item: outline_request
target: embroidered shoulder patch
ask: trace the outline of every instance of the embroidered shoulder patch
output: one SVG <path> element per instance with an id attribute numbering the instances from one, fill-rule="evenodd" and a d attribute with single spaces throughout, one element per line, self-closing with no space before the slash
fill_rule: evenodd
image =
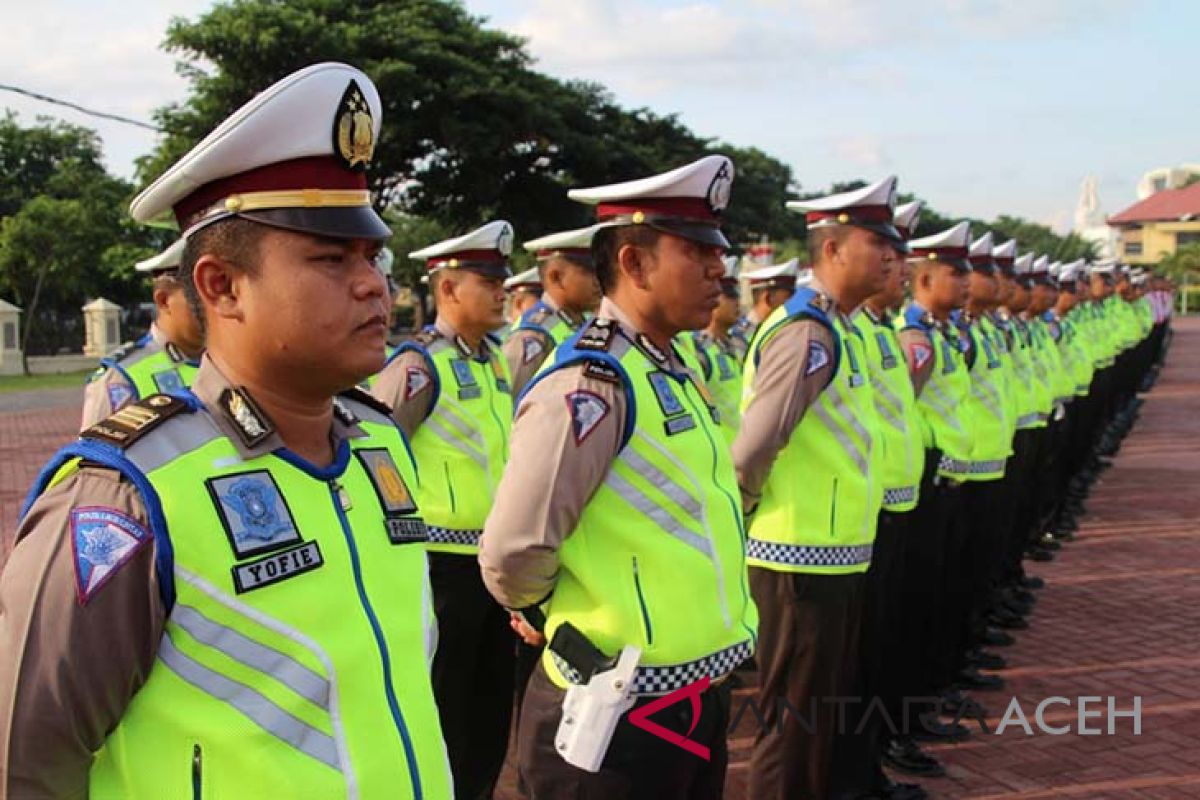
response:
<path id="1" fill-rule="evenodd" d="M 926 344 L 920 343 L 913 343 L 909 345 L 909 355 L 913 371 L 919 371 L 929 362 L 933 355 L 932 347 Z"/>
<path id="2" fill-rule="evenodd" d="M 431 385 L 432 381 L 430 374 L 422 367 L 411 366 L 406 368 L 405 383 L 405 389 L 403 399 L 406 401 L 411 399 Z"/>
<path id="3" fill-rule="evenodd" d="M 572 430 L 576 446 L 581 445 L 610 412 L 610 407 L 607 401 L 596 394 L 585 390 L 579 390 L 566 394 L 565 399 L 572 417 Z"/>
<path id="4" fill-rule="evenodd" d="M 77 599 L 80 605 L 85 605 L 119 568 L 129 561 L 138 550 L 152 538 L 149 531 L 134 519 L 115 509 L 104 507 L 79 507 L 70 512 L 70 529 L 75 560 Z"/>
<path id="5" fill-rule="evenodd" d="M 181 391 L 185 388 L 183 380 L 179 373 L 175 368 L 168 369 L 156 372 L 151 376 L 158 391 L 162 393 L 168 393 Z"/>
<path id="6" fill-rule="evenodd" d="M 814 340 L 809 342 L 804 373 L 805 377 L 815 374 L 818 371 L 831 363 L 831 358 L 828 350 L 824 344 Z"/>
<path id="7" fill-rule="evenodd" d="M 122 408 L 134 399 L 134 394 L 132 388 L 122 382 L 107 384 L 107 394 L 111 410 L 114 412 Z"/>
<path id="8" fill-rule="evenodd" d="M 240 559 L 272 551 L 300 542 L 301 538 L 288 507 L 270 473 L 264 469 L 207 479 L 206 484 L 214 500 L 236 558 Z"/>
<path id="9" fill-rule="evenodd" d="M 542 344 L 533 336 L 525 336 L 522 342 L 522 364 L 528 364 L 541 356 L 543 352 Z"/>

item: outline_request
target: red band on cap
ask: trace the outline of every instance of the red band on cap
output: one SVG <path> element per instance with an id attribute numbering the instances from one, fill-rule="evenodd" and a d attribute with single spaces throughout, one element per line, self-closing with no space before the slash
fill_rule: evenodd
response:
<path id="1" fill-rule="evenodd" d="M 426 266 L 428 270 L 447 265 L 450 261 L 457 261 L 464 264 L 468 263 L 473 264 L 506 264 L 508 260 L 506 256 L 496 249 L 476 249 L 474 250 L 465 250 L 448 253 L 428 258 Z"/>
<path id="2" fill-rule="evenodd" d="M 810 211 L 806 213 L 806 219 L 809 223 L 827 220 L 833 220 L 838 221 L 843 214 L 850 218 L 847 224 L 858 223 L 892 223 L 894 218 L 893 209 L 889 206 L 883 205 L 881 206 L 858 206 L 826 211 Z"/>
<path id="3" fill-rule="evenodd" d="M 977 255 L 975 256 L 969 256 L 969 260 L 972 265 L 987 265 L 995 263 L 993 258 L 990 256 L 985 256 Z"/>
<path id="4" fill-rule="evenodd" d="M 596 210 L 597 219 L 601 220 L 630 215 L 640 212 L 650 215 L 663 215 L 708 222 L 715 222 L 720 218 L 713 212 L 705 199 L 693 197 L 680 197 L 678 198 L 638 198 L 620 203 L 600 203 Z"/>
<path id="5" fill-rule="evenodd" d="M 334 156 L 318 156 L 290 160 L 267 165 L 210 182 L 176 203 L 172 208 L 181 229 L 188 228 L 194 216 L 231 195 L 264 191 L 287 191 L 309 189 L 334 190 L 364 190 L 368 189 L 366 174 L 346 169 Z"/>
<path id="6" fill-rule="evenodd" d="M 1004 267 L 1008 267 L 1013 266 L 1015 259 L 1012 257 L 994 257 L 994 261 L 1000 266 Z"/>
<path id="7" fill-rule="evenodd" d="M 788 287 L 794 286 L 797 279 L 791 276 L 776 276 L 776 277 L 756 279 L 749 279 L 750 288 L 762 288 L 776 285 Z"/>

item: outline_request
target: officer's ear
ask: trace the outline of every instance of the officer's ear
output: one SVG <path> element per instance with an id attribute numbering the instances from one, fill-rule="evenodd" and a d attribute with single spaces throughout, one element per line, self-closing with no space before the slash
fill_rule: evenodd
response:
<path id="1" fill-rule="evenodd" d="M 152 290 L 152 299 L 156 309 L 156 313 L 161 314 L 169 313 L 169 303 L 170 299 L 175 292 L 183 290 L 182 286 L 177 282 L 170 278 L 160 277 L 155 280 Z"/>
<path id="2" fill-rule="evenodd" d="M 214 316 L 239 321 L 244 321 L 244 310 L 240 304 L 244 281 L 248 277 L 246 272 L 220 256 L 210 253 L 205 253 L 196 259 L 192 272 L 193 283 L 204 308 L 209 309 Z"/>
<path id="3" fill-rule="evenodd" d="M 634 243 L 626 243 L 621 245 L 617 252 L 617 259 L 618 271 L 640 289 L 648 289 L 647 279 L 648 267 L 651 261 L 650 255 L 646 248 Z"/>

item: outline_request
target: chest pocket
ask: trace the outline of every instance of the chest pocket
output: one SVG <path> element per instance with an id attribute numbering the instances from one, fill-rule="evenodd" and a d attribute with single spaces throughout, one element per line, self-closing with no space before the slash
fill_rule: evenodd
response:
<path id="1" fill-rule="evenodd" d="M 891 346 L 891 340 L 887 333 L 878 330 L 875 335 L 881 354 L 881 364 L 883 369 L 890 370 L 896 367 L 898 362 L 897 357 Z"/>

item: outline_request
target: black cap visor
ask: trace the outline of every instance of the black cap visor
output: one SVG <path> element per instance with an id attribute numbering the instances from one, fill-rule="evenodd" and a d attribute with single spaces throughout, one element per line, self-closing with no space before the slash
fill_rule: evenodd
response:
<path id="1" fill-rule="evenodd" d="M 377 212 L 370 206 L 334 207 L 267 209 L 242 212 L 238 216 L 263 224 L 287 230 L 335 239 L 351 239 L 384 240 L 390 238 L 392 233 Z"/>

